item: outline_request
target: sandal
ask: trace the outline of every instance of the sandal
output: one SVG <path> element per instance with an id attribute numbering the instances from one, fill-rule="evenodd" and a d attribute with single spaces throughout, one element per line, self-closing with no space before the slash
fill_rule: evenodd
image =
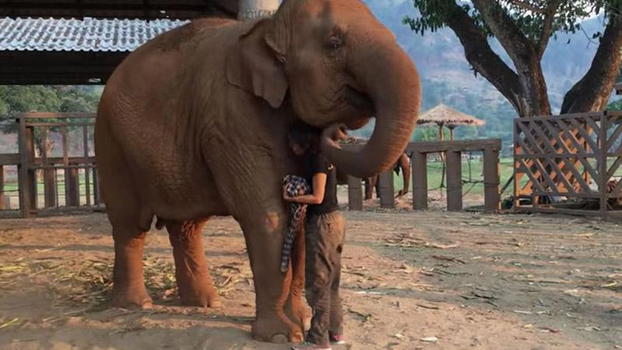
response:
<path id="1" fill-rule="evenodd" d="M 297 345 L 292 346 L 290 350 L 332 350 L 331 346 L 329 345 L 319 345 L 307 342 Z"/>
<path id="2" fill-rule="evenodd" d="M 343 334 L 338 334 L 336 335 L 330 335 L 330 340 L 331 344 L 342 345 L 347 343 Z"/>

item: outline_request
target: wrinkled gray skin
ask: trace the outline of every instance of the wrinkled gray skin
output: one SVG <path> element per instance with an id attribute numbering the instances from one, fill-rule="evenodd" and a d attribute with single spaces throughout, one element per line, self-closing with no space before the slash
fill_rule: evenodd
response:
<path id="1" fill-rule="evenodd" d="M 152 302 L 144 286 L 142 259 L 145 236 L 154 218 L 168 229 L 173 249 L 179 293 L 183 304 L 210 306 L 218 305 L 218 298 L 209 275 L 203 247 L 201 230 L 208 218 L 217 215 L 231 215 L 240 223 L 247 245 L 256 293 L 256 319 L 251 329 L 256 339 L 271 341 L 301 340 L 303 320 L 307 317 L 301 298 L 301 256 L 294 257 L 294 276 L 278 271 L 286 218 L 285 206 L 281 198 L 280 179 L 297 167 L 287 144 L 286 131 L 296 119 L 323 128 L 335 123 L 344 123 L 350 128 L 360 128 L 375 114 L 376 127 L 370 140 L 361 152 L 345 152 L 324 133 L 321 150 L 341 169 L 356 176 L 365 177 L 387 169 L 397 160 L 413 130 L 419 106 L 419 81 L 413 64 L 397 44 L 394 37 L 359 0 L 286 0 L 273 18 L 251 23 L 212 19 L 201 19 L 157 37 L 130 54 L 116 70 L 108 82 L 101 100 L 96 126 L 95 142 L 102 193 L 113 230 L 115 253 L 113 305 L 149 307 Z"/>

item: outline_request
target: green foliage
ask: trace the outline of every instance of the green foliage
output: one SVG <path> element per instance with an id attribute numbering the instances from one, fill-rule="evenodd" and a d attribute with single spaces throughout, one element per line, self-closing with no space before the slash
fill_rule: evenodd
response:
<path id="1" fill-rule="evenodd" d="M 43 85 L 19 86 L 0 86 L 0 121 L 13 121 L 17 113 L 28 112 L 95 112 L 101 93 L 101 88 L 86 86 L 51 86 Z"/>
<path id="2" fill-rule="evenodd" d="M 85 86 L 53 86 L 43 85 L 21 86 L 0 86 L 0 131 L 6 132 L 14 132 L 17 127 L 15 120 L 17 114 L 27 112 L 95 112 L 99 101 L 102 89 L 101 87 Z M 47 144 L 43 146 L 41 131 L 37 128 L 35 131 L 35 144 L 40 151 L 44 146 L 49 150 L 54 145 L 49 139 Z M 52 119 L 43 119 L 42 121 L 54 122 L 58 120 Z M 56 127 L 49 130 L 55 131 Z"/>
<path id="3" fill-rule="evenodd" d="M 621 0 L 576 0 L 572 1 L 556 0 L 497 0 L 504 14 L 512 20 L 526 37 L 535 42 L 539 40 L 542 35 L 546 14 L 549 7 L 559 3 L 553 22 L 553 31 L 550 35 L 554 35 L 558 32 L 574 33 L 582 29 L 580 21 L 588 18 L 593 14 L 603 11 L 607 15 L 619 15 L 612 9 L 620 6 Z M 413 31 L 423 34 L 427 31 L 435 31 L 446 26 L 448 19 L 453 15 L 455 0 L 412 0 L 413 4 L 420 12 L 420 17 L 405 17 L 402 22 L 409 25 Z M 460 7 L 474 19 L 476 24 L 484 33 L 491 35 L 490 31 L 478 12 L 470 2 L 460 2 Z M 600 36 L 601 32 L 594 34 L 594 38 Z"/>
<path id="4" fill-rule="evenodd" d="M 622 111 L 622 99 L 619 100 L 614 102 L 613 102 L 609 105 L 607 109 L 609 110 L 613 110 Z"/>
<path id="5" fill-rule="evenodd" d="M 433 141 L 438 140 L 438 127 L 435 125 L 421 125 L 416 128 L 412 138 L 413 141 Z"/>

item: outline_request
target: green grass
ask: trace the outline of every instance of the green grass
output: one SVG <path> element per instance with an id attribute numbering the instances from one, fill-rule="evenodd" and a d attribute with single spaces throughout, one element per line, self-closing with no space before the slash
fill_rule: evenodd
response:
<path id="1" fill-rule="evenodd" d="M 14 192 L 14 195 L 17 195 L 18 188 L 18 184 L 15 180 L 11 182 L 5 182 L 4 187 L 4 192 Z M 64 193 L 65 189 L 64 176 L 61 172 L 61 175 L 57 176 L 57 191 L 60 193 Z M 80 174 L 79 178 L 80 184 L 79 192 L 82 194 L 86 194 L 86 180 L 84 175 Z M 40 178 L 38 179 L 37 186 L 37 193 L 41 195 L 44 191 L 44 185 Z M 91 191 L 92 193 L 93 176 L 90 177 Z"/>
<path id="2" fill-rule="evenodd" d="M 471 161 L 463 160 L 462 167 L 463 192 L 469 191 L 473 193 L 483 193 L 484 186 L 483 181 L 483 159 L 472 159 Z M 433 190 L 437 189 L 441 186 L 442 170 L 442 162 L 429 160 L 427 164 L 427 173 L 428 189 Z M 499 163 L 500 183 L 500 188 L 504 185 L 512 175 L 513 162 L 513 158 L 502 158 Z M 399 176 L 394 176 L 394 187 L 396 192 L 403 187 L 403 179 L 401 175 Z M 506 193 L 511 193 L 513 186 L 511 185 Z M 412 179 L 409 190 L 412 191 Z M 446 175 L 445 177 L 445 187 L 447 184 Z M 470 173 L 469 170 L 469 162 L 470 164 Z"/>

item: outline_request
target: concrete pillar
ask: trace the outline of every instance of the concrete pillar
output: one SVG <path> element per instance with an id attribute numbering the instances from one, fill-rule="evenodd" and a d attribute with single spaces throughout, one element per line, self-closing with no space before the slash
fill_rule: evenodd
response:
<path id="1" fill-rule="evenodd" d="M 251 20 L 259 18 L 266 17 L 273 15 L 278 9 L 280 4 L 280 0 L 239 0 L 238 20 L 242 21 Z"/>

